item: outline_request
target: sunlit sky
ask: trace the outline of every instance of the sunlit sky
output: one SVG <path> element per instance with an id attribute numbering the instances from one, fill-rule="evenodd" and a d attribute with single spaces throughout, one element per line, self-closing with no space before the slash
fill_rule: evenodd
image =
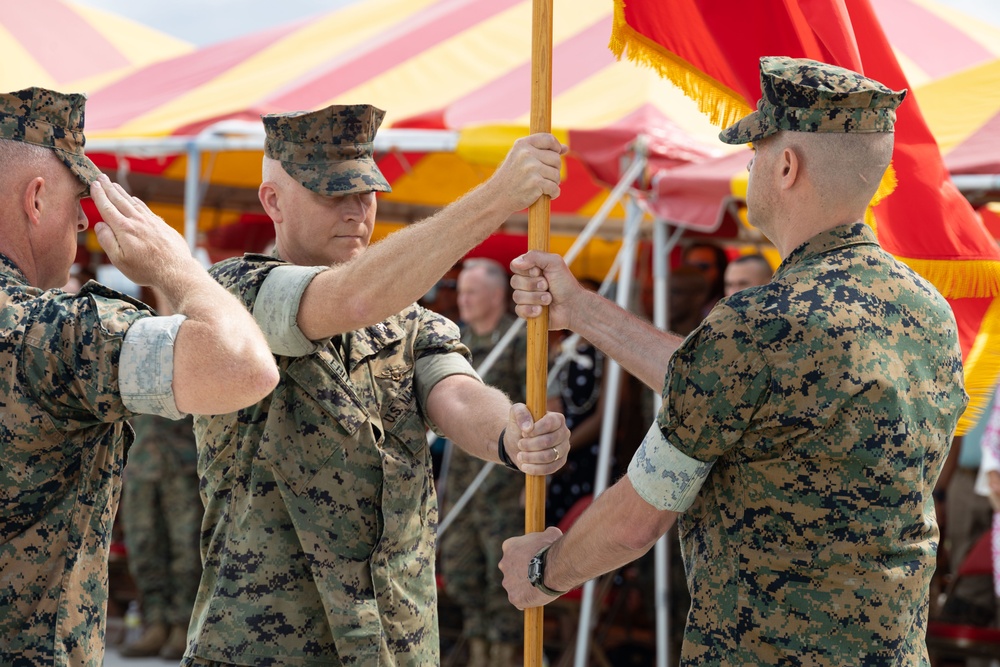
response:
<path id="1" fill-rule="evenodd" d="M 357 2 L 359 0 L 283 0 L 279 3 L 269 0 L 72 0 L 77 3 L 109 11 L 129 18 L 200 46 L 210 44 L 322 13 Z M 967 14 L 1000 27 L 1000 3 L 996 0 L 934 0 L 939 4 L 952 7 Z"/>

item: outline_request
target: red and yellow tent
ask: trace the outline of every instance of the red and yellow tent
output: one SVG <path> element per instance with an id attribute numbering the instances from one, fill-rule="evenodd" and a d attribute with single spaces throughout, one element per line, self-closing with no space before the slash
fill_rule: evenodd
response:
<path id="1" fill-rule="evenodd" d="M 60 0 L 33 0 L 29 2 L 6 2 L 0 16 L 0 90 L 9 91 L 38 86 L 69 92 L 86 92 L 107 84 L 141 67 L 195 50 L 192 45 L 142 25 L 107 12 Z"/>

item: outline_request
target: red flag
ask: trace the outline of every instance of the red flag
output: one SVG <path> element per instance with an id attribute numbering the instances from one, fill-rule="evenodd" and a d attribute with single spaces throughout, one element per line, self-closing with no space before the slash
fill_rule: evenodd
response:
<path id="1" fill-rule="evenodd" d="M 661 3 L 615 0 L 615 21 L 610 48 L 620 58 L 627 48 L 627 58 L 653 67 L 685 91 L 718 126 L 726 126 L 751 111 L 760 95 L 758 58 L 770 55 L 811 58 L 859 71 L 894 89 L 910 88 L 868 0 L 760 0 L 751 7 L 739 0 L 673 0 Z M 958 428 L 962 433 L 983 410 L 1000 373 L 1000 353 L 995 338 L 1000 331 L 1000 251 L 977 215 L 951 182 L 937 146 L 911 91 L 897 111 L 894 162 L 873 204 L 880 245 L 928 279 L 949 300 L 959 325 L 970 405 Z"/>

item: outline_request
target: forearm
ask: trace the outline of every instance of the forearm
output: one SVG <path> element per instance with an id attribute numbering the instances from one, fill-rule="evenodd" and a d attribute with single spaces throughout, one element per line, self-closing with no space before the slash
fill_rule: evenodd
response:
<path id="1" fill-rule="evenodd" d="M 582 291 L 572 315 L 571 328 L 615 360 L 628 372 L 654 390 L 661 391 L 671 355 L 683 341 L 682 337 L 662 331 L 612 302 L 592 292 Z"/>
<path id="2" fill-rule="evenodd" d="M 437 384 L 429 395 L 427 409 L 429 416 L 447 437 L 464 451 L 480 459 L 500 464 L 497 447 L 498 437 L 507 425 L 511 404 L 508 398 L 500 391 L 468 376 L 450 376 Z M 511 434 L 516 441 L 517 434 Z"/>
<path id="3" fill-rule="evenodd" d="M 401 310 L 424 295 L 447 270 L 460 260 L 471 249 L 487 238 L 512 213 L 499 195 L 495 183 L 487 182 L 432 217 L 396 232 L 370 247 L 353 260 L 317 275 L 303 293 L 297 324 L 309 339 L 318 340 L 373 324 Z"/>
<path id="4" fill-rule="evenodd" d="M 170 310 L 186 317 L 178 332 L 174 345 L 173 390 L 178 409 L 182 412 L 200 414 L 217 414 L 231 412 L 259 401 L 277 385 L 278 374 L 273 357 L 264 338 L 251 315 L 244 306 L 198 266 L 188 271 L 175 273 L 171 278 L 156 286 L 162 293 Z"/>
<path id="5" fill-rule="evenodd" d="M 564 536 L 554 543 L 549 551 L 544 583 L 553 590 L 568 591 L 589 580 L 620 567 L 644 555 L 673 524 L 677 516 L 675 512 L 657 510 L 646 502 L 635 492 L 626 476 L 600 496 Z"/>

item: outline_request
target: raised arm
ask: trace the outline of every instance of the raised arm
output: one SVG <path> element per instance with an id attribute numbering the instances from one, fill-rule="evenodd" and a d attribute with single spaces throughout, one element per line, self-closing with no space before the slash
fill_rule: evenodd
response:
<path id="1" fill-rule="evenodd" d="M 656 391 L 662 390 L 670 357 L 684 339 L 680 336 L 662 331 L 614 303 L 579 285 L 560 256 L 554 254 L 532 251 L 511 261 L 513 297 L 518 315 L 525 319 L 539 316 L 542 304 L 550 306 L 549 317 L 550 329 L 569 329 L 578 333 L 620 364 L 625 370 Z"/>
<path id="2" fill-rule="evenodd" d="M 102 176 L 90 189 L 103 221 L 94 228 L 98 239 L 114 265 L 135 284 L 151 286 L 160 291 L 172 311 L 186 318 L 179 327 L 173 347 L 173 393 L 177 409 L 183 413 L 212 414 L 228 413 L 255 403 L 271 392 L 278 382 L 278 372 L 267 344 L 251 315 L 238 300 L 223 289 L 192 256 L 183 238 L 137 198 L 129 196 L 121 187 Z"/>
<path id="3" fill-rule="evenodd" d="M 308 339 L 318 340 L 375 323 L 399 311 L 425 294 L 443 274 L 471 249 L 483 241 L 512 214 L 527 207 L 544 194 L 554 198 L 559 194 L 560 155 L 567 150 L 550 134 L 536 134 L 518 140 L 494 175 L 487 181 L 427 220 L 409 226 L 373 245 L 355 259 L 318 274 L 307 287 L 300 302 L 297 324 Z"/>

